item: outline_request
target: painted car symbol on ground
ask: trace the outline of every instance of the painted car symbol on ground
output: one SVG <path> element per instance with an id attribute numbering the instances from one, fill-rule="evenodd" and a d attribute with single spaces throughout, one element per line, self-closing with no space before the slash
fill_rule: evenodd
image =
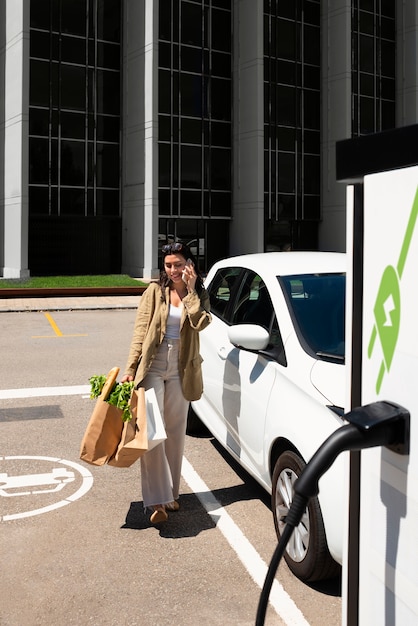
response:
<path id="1" fill-rule="evenodd" d="M 58 492 L 64 488 L 66 484 L 74 481 L 75 477 L 74 472 L 70 471 L 65 468 L 54 468 L 51 472 L 45 473 L 24 475 L 10 476 L 6 473 L 0 474 L 0 496 L 9 497 Z M 43 486 L 40 490 L 35 488 Z"/>

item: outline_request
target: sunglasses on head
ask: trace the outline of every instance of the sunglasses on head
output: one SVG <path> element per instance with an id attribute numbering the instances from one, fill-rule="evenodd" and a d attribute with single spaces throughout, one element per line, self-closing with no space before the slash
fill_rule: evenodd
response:
<path id="1" fill-rule="evenodd" d="M 179 242 L 177 242 L 173 243 L 167 244 L 162 247 L 162 252 L 163 254 L 167 254 L 171 252 L 179 252 L 185 248 L 183 244 Z"/>

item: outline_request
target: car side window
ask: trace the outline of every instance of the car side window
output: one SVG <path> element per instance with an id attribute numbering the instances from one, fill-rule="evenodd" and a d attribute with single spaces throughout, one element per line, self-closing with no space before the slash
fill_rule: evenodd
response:
<path id="1" fill-rule="evenodd" d="M 208 290 L 211 307 L 211 312 L 224 319 L 226 309 L 231 299 L 233 291 L 235 287 L 237 279 L 241 272 L 241 268 L 221 268 L 216 274 L 214 278 L 209 285 Z"/>
<path id="2" fill-rule="evenodd" d="M 232 324 L 238 324 L 242 323 L 249 324 L 257 324 L 262 326 L 270 332 L 271 324 L 274 311 L 270 296 L 268 290 L 260 276 L 252 272 L 248 272 L 241 285 L 239 294 L 236 299 L 232 313 L 231 320 Z"/>

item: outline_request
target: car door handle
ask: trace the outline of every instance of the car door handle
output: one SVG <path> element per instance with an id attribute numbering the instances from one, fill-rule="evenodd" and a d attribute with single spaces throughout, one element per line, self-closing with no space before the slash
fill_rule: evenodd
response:
<path id="1" fill-rule="evenodd" d="M 227 348 L 225 347 L 220 347 L 218 351 L 218 355 L 222 360 L 226 360 L 228 353 Z"/>

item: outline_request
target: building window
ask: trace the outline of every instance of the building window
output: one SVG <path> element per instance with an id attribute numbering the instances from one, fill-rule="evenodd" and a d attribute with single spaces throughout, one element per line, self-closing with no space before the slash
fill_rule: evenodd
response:
<path id="1" fill-rule="evenodd" d="M 395 63 L 396 47 L 395 0 L 369 0 L 365 2 L 353 0 L 352 5 L 352 135 L 357 136 L 389 129 L 395 128 Z"/>
<path id="2" fill-rule="evenodd" d="M 306 242 L 299 236 L 303 229 L 294 227 L 294 223 L 317 222 L 320 215 L 320 0 L 296 0 L 292 2 L 281 2 L 277 0 L 264 0 L 264 136 L 265 172 L 264 193 L 266 245 L 266 249 L 280 249 L 283 245 L 291 242 L 296 246 L 302 247 Z M 308 245 L 314 246 L 316 242 L 316 227 L 310 226 L 312 237 Z"/>
<path id="3" fill-rule="evenodd" d="M 30 165 L 29 178 L 29 210 L 31 215 L 89 217 L 104 215 L 119 217 L 120 125 L 120 0 L 30 0 L 30 93 L 29 126 Z"/>
<path id="4" fill-rule="evenodd" d="M 159 23 L 159 193 L 160 231 L 161 237 L 171 236 L 184 241 L 204 237 L 198 221 L 213 218 L 230 218 L 232 201 L 231 196 L 232 184 L 231 165 L 232 135 L 231 120 L 231 64 L 231 0 L 160 0 Z"/>

